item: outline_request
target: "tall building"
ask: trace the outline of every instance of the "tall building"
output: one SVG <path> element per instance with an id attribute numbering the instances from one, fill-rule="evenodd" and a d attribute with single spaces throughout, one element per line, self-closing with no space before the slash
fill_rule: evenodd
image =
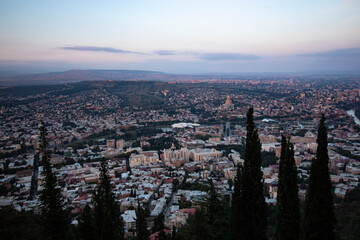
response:
<path id="1" fill-rule="evenodd" d="M 190 151 L 190 159 L 192 159 L 194 161 L 202 161 L 203 158 L 206 157 L 218 158 L 222 156 L 222 154 L 221 152 L 216 150 L 213 148 L 211 149 L 194 149 Z"/>
<path id="2" fill-rule="evenodd" d="M 226 122 L 224 130 L 224 137 L 226 138 L 231 136 L 230 122 Z"/>
<path id="3" fill-rule="evenodd" d="M 131 154 L 129 161 L 130 167 L 141 166 L 145 166 L 155 164 L 157 164 L 159 160 L 159 157 L 157 151 L 145 151 L 139 154 Z"/>
<path id="4" fill-rule="evenodd" d="M 189 162 L 189 160 L 190 154 L 188 149 L 186 148 L 181 148 L 180 150 L 164 149 L 164 159 L 163 159 L 166 165 L 173 164 L 177 166 L 182 164 L 183 163 Z"/>

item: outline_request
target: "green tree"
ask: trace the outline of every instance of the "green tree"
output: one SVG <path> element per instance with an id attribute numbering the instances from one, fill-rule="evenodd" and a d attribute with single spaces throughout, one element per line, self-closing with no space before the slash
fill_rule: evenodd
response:
<path id="1" fill-rule="evenodd" d="M 165 217 L 163 213 L 160 213 L 154 220 L 154 224 L 152 228 L 152 232 L 154 233 L 162 230 L 165 228 L 164 223 Z"/>
<path id="2" fill-rule="evenodd" d="M 39 160 L 39 156 L 40 155 L 36 154 L 34 156 L 33 174 L 31 180 L 30 193 L 29 195 L 30 199 L 34 199 L 37 193 L 38 189 L 38 174 Z"/>
<path id="3" fill-rule="evenodd" d="M 329 159 L 327 147 L 328 143 L 327 138 L 327 131 L 324 123 L 325 119 L 324 114 L 320 120 L 320 124 L 318 130 L 318 135 L 317 144 L 318 142 L 316 157 L 312 162 L 310 170 L 309 185 L 306 195 L 304 215 L 304 239 L 326 239 L 330 240 L 335 238 L 334 227 L 335 229 L 336 219 L 334 213 L 333 199 L 332 194 L 332 188 L 330 178 L 328 165 L 329 163 Z"/>
<path id="4" fill-rule="evenodd" d="M 169 239 L 168 236 L 163 229 L 161 230 L 160 230 L 158 235 L 156 239 L 161 240 L 165 240 Z"/>
<path id="5" fill-rule="evenodd" d="M 175 225 L 173 225 L 171 239 L 174 240 L 175 240 L 176 236 L 176 234 L 177 230 Z"/>
<path id="6" fill-rule="evenodd" d="M 247 114 L 247 130 L 245 151 L 244 164 L 242 175 L 242 212 L 245 220 L 243 226 L 244 239 L 254 239 L 259 240 L 266 239 L 266 229 L 267 225 L 266 214 L 266 205 L 263 190 L 263 180 L 262 178 L 263 174 L 261 170 L 261 145 L 258 133 L 255 127 L 253 116 L 253 108 L 250 108 Z"/>
<path id="7" fill-rule="evenodd" d="M 95 228 L 93 216 L 91 209 L 88 204 L 87 204 L 83 210 L 82 214 L 80 216 L 79 220 L 79 224 L 78 228 L 79 238 L 82 240 L 93 240 L 95 239 L 95 235 L 94 228 Z"/>
<path id="8" fill-rule="evenodd" d="M 230 191 L 231 190 L 233 185 L 233 181 L 230 177 L 230 180 L 229 178 L 227 182 L 229 186 Z"/>
<path id="9" fill-rule="evenodd" d="M 100 183 L 97 188 L 94 198 L 95 206 L 94 210 L 95 216 L 95 223 L 96 229 L 97 239 L 123 239 L 124 237 L 123 221 L 120 214 L 120 210 L 119 205 L 115 202 L 115 198 L 110 178 L 108 174 L 107 164 L 105 159 L 102 159 L 101 163 L 100 172 Z"/>
<path id="10" fill-rule="evenodd" d="M 179 182 L 179 181 L 176 177 L 172 182 L 172 192 L 176 192 L 178 190 Z"/>
<path id="11" fill-rule="evenodd" d="M 232 240 L 243 239 L 243 228 L 241 227 L 243 224 L 243 217 L 242 208 L 243 204 L 242 199 L 242 168 L 239 164 L 237 167 L 237 172 L 236 176 L 234 180 L 234 191 L 232 195 L 231 210 L 230 232 L 230 234 L 229 239 Z"/>
<path id="12" fill-rule="evenodd" d="M 143 208 L 142 208 L 139 203 L 136 212 L 136 239 L 139 240 L 148 240 L 149 238 L 149 232 L 147 228 L 147 225 L 145 216 L 145 212 Z"/>
<path id="13" fill-rule="evenodd" d="M 276 239 L 283 240 L 298 240 L 300 236 L 300 213 L 298 193 L 297 176 L 297 169 L 295 164 L 294 153 L 294 147 L 292 143 L 290 143 L 290 138 L 287 142 L 286 137 L 282 136 L 281 147 L 281 153 L 279 171 L 278 191 L 277 198 L 276 228 Z"/>
<path id="14" fill-rule="evenodd" d="M 65 203 L 63 198 L 61 194 L 61 188 L 58 187 L 57 179 L 55 175 L 52 171 L 52 167 L 50 161 L 50 157 L 48 149 L 47 134 L 47 129 L 42 121 L 40 128 L 40 139 L 41 143 L 40 146 L 41 159 L 43 164 L 43 174 L 45 177 L 43 185 L 43 189 L 40 195 L 40 204 L 41 214 L 43 217 L 43 228 L 46 236 L 48 236 L 48 239 L 60 240 L 65 238 L 65 233 L 67 232 L 69 224 L 68 212 L 65 209 Z"/>
<path id="15" fill-rule="evenodd" d="M 195 211 L 194 217 L 193 215 L 190 220 L 188 225 L 182 228 L 177 232 L 176 237 L 177 240 L 209 240 L 216 239 L 213 233 L 212 228 L 208 223 L 205 210 L 201 207 Z"/>

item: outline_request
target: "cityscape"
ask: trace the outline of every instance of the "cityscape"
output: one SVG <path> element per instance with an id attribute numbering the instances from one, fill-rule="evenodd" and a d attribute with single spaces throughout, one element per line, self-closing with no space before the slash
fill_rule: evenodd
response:
<path id="1" fill-rule="evenodd" d="M 358 17 L 359 3 L 355 1 L 331 1 L 311 4 L 309 0 L 297 5 L 298 9 L 278 1 L 254 3 L 196 3 L 152 3 L 140 0 L 138 4 L 109 0 L 109 4 L 57 2 L 45 3 L 3 1 L 0 5 L 1 20 L 0 57 L 0 232 L 4 239 L 129 239 L 133 240 L 238 239 L 360 239 L 360 67 Z M 254 20 L 245 10 L 259 14 L 253 31 L 240 24 L 239 29 L 246 34 L 234 33 L 227 27 L 236 26 L 231 20 Z M 295 17 L 306 13 L 305 7 L 319 15 L 300 21 Z M 29 36 L 25 26 L 31 26 L 40 39 Z M 274 33 L 265 36 L 266 24 Z M 83 8 L 87 13 L 102 13 L 92 16 L 82 13 Z M 242 12 L 242 16 L 233 15 L 236 9 Z M 106 27 L 103 21 L 114 21 Z M 218 30 L 218 38 L 210 31 Z M 337 34 L 329 33 L 332 26 Z M 117 33 L 109 26 L 118 27 Z M 146 9 L 154 13 L 152 18 Z M 280 23 L 274 15 L 279 14 Z"/>

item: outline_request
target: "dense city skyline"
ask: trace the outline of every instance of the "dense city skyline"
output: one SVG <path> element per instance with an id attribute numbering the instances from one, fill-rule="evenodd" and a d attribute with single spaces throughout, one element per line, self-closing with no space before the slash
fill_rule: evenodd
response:
<path id="1" fill-rule="evenodd" d="M 172 73 L 256 72 L 332 72 L 359 73 L 360 54 L 359 1 L 332 0 L 328 1 L 218 1 L 104 1 L 4 1 L 0 2 L 0 30 L 2 34 L 0 41 L 0 71 L 40 72 L 59 71 L 71 69 L 132 69 L 157 70 Z"/>

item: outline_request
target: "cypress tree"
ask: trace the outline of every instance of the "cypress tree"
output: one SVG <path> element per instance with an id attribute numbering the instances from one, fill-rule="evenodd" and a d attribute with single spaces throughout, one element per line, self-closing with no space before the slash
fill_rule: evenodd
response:
<path id="1" fill-rule="evenodd" d="M 320 120 L 320 124 L 318 130 L 318 135 L 317 144 L 318 142 L 316 157 L 312 162 L 310 172 L 309 184 L 306 195 L 304 215 L 304 239 L 326 239 L 328 240 L 335 239 L 334 229 L 336 221 L 334 211 L 332 192 L 332 188 L 330 178 L 328 165 L 329 161 L 327 146 L 328 145 L 327 138 L 327 131 L 324 123 L 325 119 L 324 114 Z"/>
<path id="2" fill-rule="evenodd" d="M 243 188 L 242 195 L 242 210 L 244 221 L 243 225 L 238 227 L 243 227 L 244 239 L 255 240 L 259 240 L 266 239 L 266 229 L 267 225 L 266 214 L 266 206 L 263 189 L 263 174 L 261 170 L 261 145 L 258 133 L 255 127 L 253 116 L 253 108 L 250 108 L 247 114 L 247 130 L 245 152 L 244 163 L 244 167 L 242 175 L 242 184 Z"/>
<path id="3" fill-rule="evenodd" d="M 37 154 L 35 154 L 34 158 L 34 162 L 33 169 L 34 167 L 33 174 L 31 180 L 31 184 L 29 198 L 31 199 L 35 199 L 36 193 L 37 195 L 38 187 L 38 173 L 39 159 L 39 155 Z"/>
<path id="4" fill-rule="evenodd" d="M 242 174 L 241 176 L 242 170 L 242 168 L 239 164 L 237 167 L 237 174 L 234 180 L 234 191 L 232 195 L 231 210 L 230 234 L 229 239 L 232 240 L 243 239 L 243 231 L 241 226 L 243 225 L 243 216 L 241 211 L 242 209 Z"/>
<path id="5" fill-rule="evenodd" d="M 147 228 L 146 218 L 145 217 L 145 213 L 144 209 L 140 206 L 140 204 L 139 202 L 136 212 L 136 239 L 139 240 L 148 240 L 149 238 L 149 232 Z"/>
<path id="6" fill-rule="evenodd" d="M 91 209 L 87 203 L 79 219 L 79 230 L 78 228 L 79 238 L 82 240 L 94 240 L 96 235 L 95 236 L 94 227 L 95 227 L 94 224 L 93 215 Z"/>
<path id="7" fill-rule="evenodd" d="M 176 236 L 176 234 L 177 230 L 175 225 L 173 225 L 172 230 L 171 239 L 174 240 L 175 240 Z"/>
<path id="8" fill-rule="evenodd" d="M 42 173 L 45 177 L 43 185 L 43 189 L 40 195 L 40 206 L 41 214 L 43 218 L 43 228 L 47 239 L 51 239 L 55 240 L 59 239 L 64 239 L 69 225 L 68 212 L 64 209 L 65 205 L 64 200 L 61 194 L 61 189 L 58 185 L 56 176 L 52 171 L 52 167 L 50 161 L 50 157 L 48 148 L 47 135 L 47 129 L 42 121 L 40 128 L 40 140 L 41 142 L 40 147 L 41 159 L 43 163 L 43 171 Z"/>
<path id="9" fill-rule="evenodd" d="M 154 233 L 162 230 L 165 228 L 164 223 L 165 217 L 163 213 L 160 213 L 154 220 L 154 224 L 152 228 L 152 232 Z"/>
<path id="10" fill-rule="evenodd" d="M 279 176 L 278 189 L 277 202 L 276 225 L 276 239 L 283 240 L 298 240 L 300 236 L 300 214 L 298 193 L 297 178 L 297 169 L 295 164 L 294 153 L 294 148 L 292 143 L 290 143 L 290 138 L 287 142 L 284 136 L 282 136 L 281 147 L 281 154 L 279 170 Z"/>
<path id="11" fill-rule="evenodd" d="M 211 236 L 213 236 L 213 239 L 227 239 L 228 236 L 229 222 L 226 202 L 224 200 L 215 187 L 211 178 L 209 182 L 210 187 L 204 200 L 201 204 L 202 210 L 204 211 L 207 223 L 211 230 Z"/>
<path id="12" fill-rule="evenodd" d="M 100 173 L 100 183 L 94 196 L 95 206 L 94 210 L 95 214 L 95 219 L 97 239 L 123 239 L 124 237 L 123 222 L 120 213 L 119 205 L 115 202 L 115 198 L 112 187 L 110 178 L 108 174 L 107 164 L 104 158 L 101 162 Z"/>

